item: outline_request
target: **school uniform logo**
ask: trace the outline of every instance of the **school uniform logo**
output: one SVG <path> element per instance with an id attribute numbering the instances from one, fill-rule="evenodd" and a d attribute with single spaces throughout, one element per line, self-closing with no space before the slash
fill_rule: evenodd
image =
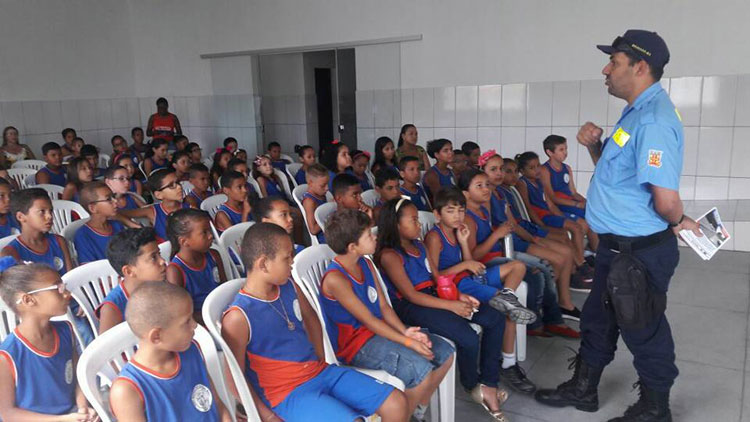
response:
<path id="1" fill-rule="evenodd" d="M 58 257 L 54 257 L 53 261 L 54 263 L 55 269 L 58 271 L 62 270 L 64 266 L 64 262 L 62 258 Z"/>
<path id="2" fill-rule="evenodd" d="M 302 317 L 300 305 L 298 299 L 295 299 L 293 302 L 293 310 L 296 317 L 301 323 L 303 321 Z"/>
<path id="3" fill-rule="evenodd" d="M 214 267 L 212 271 L 212 275 L 214 280 L 217 284 L 220 283 L 219 270 L 217 265 L 216 267 Z"/>
<path id="4" fill-rule="evenodd" d="M 201 384 L 197 384 L 193 389 L 191 395 L 191 401 L 193 405 L 198 411 L 203 412 L 207 412 L 211 409 L 213 398 L 210 390 L 205 385 Z"/>
<path id="5" fill-rule="evenodd" d="M 563 179 L 566 184 L 569 183 L 570 179 L 569 174 L 567 173 L 565 173 L 563 177 Z"/>
<path id="6" fill-rule="evenodd" d="M 68 360 L 65 365 L 65 382 L 70 385 L 73 381 L 73 367 L 72 360 Z"/>
<path id="7" fill-rule="evenodd" d="M 432 273 L 429 262 L 428 258 L 425 258 L 424 265 L 425 263 L 425 267 L 429 273 Z"/>
<path id="8" fill-rule="evenodd" d="M 662 166 L 662 159 L 663 151 L 657 150 L 652 150 L 654 149 L 650 150 L 649 149 L 648 158 L 648 165 L 652 167 L 659 168 Z"/>
<path id="9" fill-rule="evenodd" d="M 369 301 L 372 303 L 375 303 L 378 297 L 377 290 L 372 286 L 368 286 L 368 290 L 367 292 Z"/>

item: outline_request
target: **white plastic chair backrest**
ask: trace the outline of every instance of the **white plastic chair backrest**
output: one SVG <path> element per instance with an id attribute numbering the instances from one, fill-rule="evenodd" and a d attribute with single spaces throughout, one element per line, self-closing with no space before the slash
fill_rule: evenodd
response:
<path id="1" fill-rule="evenodd" d="M 329 217 L 337 210 L 337 204 L 334 202 L 329 202 L 322 204 L 316 208 L 314 217 L 317 223 L 325 233 L 325 226 Z"/>
<path id="2" fill-rule="evenodd" d="M 240 258 L 240 248 L 244 235 L 248 228 L 252 226 L 256 222 L 250 221 L 248 222 L 243 222 L 230 227 L 223 232 L 218 240 L 219 245 L 228 252 L 231 251 L 236 257 Z M 244 264 L 240 262 L 240 266 L 244 271 Z"/>
<path id="3" fill-rule="evenodd" d="M 58 234 L 62 233 L 64 228 L 73 221 L 72 212 L 76 212 L 80 220 L 81 219 L 90 217 L 89 213 L 78 203 L 66 200 L 52 200 L 53 212 L 53 226 L 52 231 Z"/>
<path id="4" fill-rule="evenodd" d="M 374 190 L 375 184 L 375 177 L 371 171 L 370 169 L 366 169 L 365 172 L 365 174 L 370 184 L 373 188 Z"/>
<path id="5" fill-rule="evenodd" d="M 77 370 L 78 381 L 85 396 L 97 412 L 103 422 L 115 421 L 109 410 L 109 404 L 104 401 L 99 389 L 99 378 L 103 378 L 107 384 L 111 385 L 113 374 L 110 370 L 112 363 L 121 369 L 125 364 L 124 356 L 130 359 L 134 353 L 138 340 L 126 322 L 122 322 L 104 333 L 88 346 L 79 359 Z M 205 359 L 208 372 L 219 399 L 226 405 L 234 418 L 234 409 L 228 396 L 224 379 L 221 375 L 220 363 L 216 349 L 211 337 L 201 325 L 196 327 L 193 339 L 197 342 Z"/>
<path id="6" fill-rule="evenodd" d="M 105 169 L 109 167 L 109 164 L 111 159 L 110 155 L 103 153 L 99 153 L 99 161 L 98 166 Z"/>
<path id="7" fill-rule="evenodd" d="M 214 219 L 219 208 L 223 203 L 227 201 L 228 197 L 224 194 L 214 194 L 201 202 L 200 209 L 206 211 L 210 214 L 211 218 Z"/>
<path id="8" fill-rule="evenodd" d="M 99 334 L 99 319 L 95 316 L 95 311 L 101 304 L 108 293 L 120 283 L 120 277 L 110 264 L 108 260 L 100 260 L 81 265 L 67 272 L 61 277 L 67 288 L 78 303 L 85 314 L 95 336 Z"/>
<path id="9" fill-rule="evenodd" d="M 160 254 L 167 264 L 171 261 L 171 244 L 168 240 L 164 242 L 158 244 Z"/>
<path id="10" fill-rule="evenodd" d="M 23 160 L 17 161 L 11 165 L 11 169 L 32 169 L 36 171 L 40 170 L 42 167 L 46 166 L 46 162 L 42 160 L 30 159 L 26 159 L 28 160 Z"/>
<path id="11" fill-rule="evenodd" d="M 227 250 L 218 244 L 218 240 L 216 240 L 211 244 L 211 249 L 216 251 L 220 256 L 223 266 L 227 280 L 230 280 L 236 278 L 241 277 L 240 273 L 229 254 Z M 219 237 L 215 235 L 215 240 Z"/>
<path id="12" fill-rule="evenodd" d="M 68 246 L 74 265 L 78 265 L 78 260 L 77 251 L 75 248 L 74 240 L 77 230 L 85 224 L 91 219 L 89 218 L 83 218 L 72 222 L 65 226 L 60 234 L 62 236 L 67 240 Z"/>
<path id="13" fill-rule="evenodd" d="M 51 200 L 56 200 L 60 199 L 64 190 L 64 187 L 58 185 L 50 184 L 36 184 L 35 187 L 44 189 L 48 194 Z"/>
<path id="14" fill-rule="evenodd" d="M 262 192 L 258 183 L 252 176 L 253 175 L 249 175 L 247 180 L 253 187 L 259 198 L 263 198 L 263 196 Z"/>
<path id="15" fill-rule="evenodd" d="M 227 344 L 221 335 L 221 321 L 224 312 L 232 302 L 242 286 L 244 285 L 245 279 L 239 278 L 225 282 L 214 289 L 206 298 L 203 304 L 202 311 L 202 316 L 208 330 L 211 334 L 215 341 L 224 352 L 225 361 L 228 366 L 231 376 L 239 394 L 241 402 L 250 422 L 261 422 L 256 409 L 244 374 L 240 368 L 238 363 Z"/>
<path id="16" fill-rule="evenodd" d="M 144 177 L 146 177 L 148 176 L 146 172 L 145 171 L 143 164 L 144 162 L 142 161 L 138 164 L 138 168 Z"/>
<path id="17" fill-rule="evenodd" d="M 514 196 L 515 202 L 518 206 L 521 216 L 524 220 L 531 221 L 530 216 L 521 195 L 515 187 L 511 186 L 510 190 L 513 196 Z"/>
<path id="18" fill-rule="evenodd" d="M 380 197 L 379 193 L 374 189 L 369 189 L 361 194 L 361 198 L 364 203 L 370 207 L 375 207 Z"/>
<path id="19" fill-rule="evenodd" d="M 288 163 L 294 163 L 295 160 L 289 155 L 287 154 L 281 153 L 280 155 L 280 159 L 284 160 Z"/>
<path id="20" fill-rule="evenodd" d="M 274 173 L 280 181 L 281 182 L 281 186 L 287 198 L 291 198 L 292 194 L 292 191 L 288 181 L 287 177 L 281 170 L 274 168 Z"/>
<path id="21" fill-rule="evenodd" d="M 18 237 L 18 234 L 14 234 L 1 238 L 0 239 L 0 251 L 6 247 L 11 242 L 16 238 Z"/>
<path id="22" fill-rule="evenodd" d="M 35 177 L 37 170 L 29 168 L 12 168 L 7 170 L 8 174 L 16 183 L 20 189 L 24 189 L 28 187 L 27 182 L 28 176 Z"/>
<path id="23" fill-rule="evenodd" d="M 317 237 L 311 233 L 309 228 L 308 223 L 306 212 L 302 204 L 303 202 L 303 196 L 307 189 L 307 184 L 301 184 L 294 188 L 292 192 L 292 198 L 297 205 L 302 215 L 305 227 L 308 232 L 311 242 L 313 246 L 319 244 Z"/>
<path id="24" fill-rule="evenodd" d="M 4 301 L 0 299 L 0 344 L 15 329 L 20 322 L 16 315 L 13 311 Z M 79 347 L 79 351 L 81 350 L 81 346 L 83 343 L 80 334 L 75 326 L 72 322 L 73 317 L 69 309 L 68 309 L 66 314 L 61 316 L 51 318 L 52 321 L 67 321 L 71 326 L 75 338 Z"/>
<path id="25" fill-rule="evenodd" d="M 180 183 L 182 187 L 184 196 L 187 197 L 194 187 L 192 183 L 186 180 L 185 181 L 181 181 Z"/>
<path id="26" fill-rule="evenodd" d="M 25 185 L 27 188 L 36 186 L 36 179 L 35 174 L 33 175 L 30 174 L 30 175 L 25 176 L 24 181 L 25 179 Z"/>
<path id="27" fill-rule="evenodd" d="M 286 171 L 287 173 L 290 177 L 295 187 L 299 185 L 298 184 L 295 177 L 296 177 L 297 172 L 301 169 L 302 165 L 302 163 L 294 162 L 291 163 L 286 165 Z"/>
<path id="28" fill-rule="evenodd" d="M 418 211 L 418 218 L 421 225 L 421 238 L 424 239 L 429 231 L 435 226 L 436 222 L 435 216 L 432 212 L 426 211 Z"/>

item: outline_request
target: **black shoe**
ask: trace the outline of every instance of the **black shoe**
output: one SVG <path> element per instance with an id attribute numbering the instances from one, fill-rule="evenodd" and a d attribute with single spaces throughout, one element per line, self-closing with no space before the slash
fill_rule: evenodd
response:
<path id="1" fill-rule="evenodd" d="M 595 268 L 595 260 L 596 256 L 594 255 L 589 255 L 584 258 L 587 265 L 591 268 Z"/>
<path id="2" fill-rule="evenodd" d="M 591 291 L 593 284 L 593 279 L 586 281 L 583 276 L 578 273 L 571 274 L 569 290 L 579 292 L 588 293 Z"/>
<path id="3" fill-rule="evenodd" d="M 535 392 L 537 388 L 526 376 L 525 371 L 517 364 L 506 369 L 500 368 L 500 378 L 515 391 L 526 394 L 531 394 Z"/>
<path id="4" fill-rule="evenodd" d="M 594 269 L 584 262 L 584 264 L 583 264 L 577 268 L 576 273 L 577 274 L 583 279 L 583 281 L 589 282 L 593 281 L 594 275 Z"/>
<path id="5" fill-rule="evenodd" d="M 642 382 L 638 381 L 633 386 L 633 388 L 639 388 L 639 400 L 628 408 L 622 417 L 611 419 L 608 422 L 672 422 L 671 412 L 669 406 L 669 392 L 659 392 L 648 388 Z"/>
<path id="6" fill-rule="evenodd" d="M 555 389 L 545 389 L 537 391 L 534 398 L 539 402 L 550 406 L 557 407 L 573 406 L 580 411 L 594 412 L 598 410 L 598 396 L 597 389 L 603 369 L 591 367 L 582 360 L 577 353 L 571 360 L 571 364 L 568 369 L 574 369 L 573 377 L 569 380 L 561 384 Z"/>
<path id="7" fill-rule="evenodd" d="M 581 312 L 576 306 L 572 310 L 568 310 L 560 306 L 560 310 L 564 319 L 567 319 L 580 322 Z"/>

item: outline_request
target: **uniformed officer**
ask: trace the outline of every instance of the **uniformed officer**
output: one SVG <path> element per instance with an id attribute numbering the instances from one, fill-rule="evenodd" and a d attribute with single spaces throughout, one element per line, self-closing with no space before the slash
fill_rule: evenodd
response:
<path id="1" fill-rule="evenodd" d="M 653 31 L 629 30 L 610 45 L 598 45 L 599 49 L 611 57 L 602 71 L 609 94 L 628 102 L 610 136 L 601 142 L 602 129 L 589 121 L 581 127 L 577 136 L 579 143 L 586 146 L 596 166 L 589 190 L 586 213 L 587 221 L 601 239 L 596 258 L 594 285 L 582 311 L 580 352 L 576 357 L 573 378 L 552 390 L 539 390 L 535 396 L 538 401 L 553 406 L 574 406 L 580 410 L 593 412 L 598 410 L 597 386 L 604 367 L 612 361 L 620 333 L 634 357 L 634 364 L 639 377 L 640 397 L 637 403 L 629 407 L 623 416 L 612 421 L 671 421 L 669 391 L 678 374 L 671 331 L 665 315 L 667 288 L 680 258 L 675 234 L 685 228 L 699 234 L 696 222 L 684 215 L 682 202 L 679 196 L 679 183 L 683 160 L 683 129 L 679 113 L 659 82 L 669 58 L 669 51 L 663 39 Z"/>

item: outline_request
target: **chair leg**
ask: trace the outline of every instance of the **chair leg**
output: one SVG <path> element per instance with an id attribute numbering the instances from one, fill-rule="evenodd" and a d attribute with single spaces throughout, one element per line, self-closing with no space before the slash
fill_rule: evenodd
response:
<path id="1" fill-rule="evenodd" d="M 526 325 L 517 324 L 516 329 L 516 351 L 517 361 L 521 362 L 526 360 Z M 526 282 L 521 282 L 516 291 L 519 301 L 523 306 L 527 306 L 527 295 L 528 287 Z"/>

